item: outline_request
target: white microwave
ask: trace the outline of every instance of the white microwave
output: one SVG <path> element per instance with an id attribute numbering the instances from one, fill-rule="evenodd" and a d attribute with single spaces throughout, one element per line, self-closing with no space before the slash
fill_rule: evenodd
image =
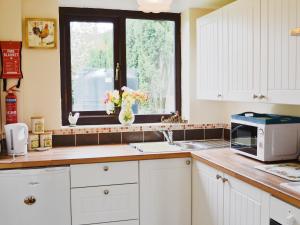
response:
<path id="1" fill-rule="evenodd" d="M 231 150 L 237 153 L 262 161 L 266 162 L 288 160 L 297 159 L 300 152 L 300 118 L 298 117 L 284 116 L 269 114 L 245 113 L 231 116 Z"/>

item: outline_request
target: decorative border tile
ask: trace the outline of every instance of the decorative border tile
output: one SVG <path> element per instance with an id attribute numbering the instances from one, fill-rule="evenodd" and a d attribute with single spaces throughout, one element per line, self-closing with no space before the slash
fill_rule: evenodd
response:
<path id="1" fill-rule="evenodd" d="M 159 123 L 157 124 L 134 124 L 131 126 L 114 125 L 92 126 L 65 127 L 61 129 L 56 130 L 52 130 L 54 136 L 55 135 L 61 135 L 84 134 L 107 133 L 113 133 L 136 132 L 149 131 L 172 130 L 182 130 L 203 129 L 207 129 L 224 128 L 228 129 L 229 125 L 220 123 L 218 124 L 169 124 Z"/>

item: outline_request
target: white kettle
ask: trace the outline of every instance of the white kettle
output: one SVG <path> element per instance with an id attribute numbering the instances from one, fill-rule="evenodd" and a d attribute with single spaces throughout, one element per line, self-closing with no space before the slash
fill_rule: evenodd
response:
<path id="1" fill-rule="evenodd" d="M 27 154 L 28 133 L 28 127 L 26 124 L 22 123 L 15 123 L 13 124 L 9 124 L 4 126 L 5 131 L 8 154 L 9 155 L 23 155 Z"/>

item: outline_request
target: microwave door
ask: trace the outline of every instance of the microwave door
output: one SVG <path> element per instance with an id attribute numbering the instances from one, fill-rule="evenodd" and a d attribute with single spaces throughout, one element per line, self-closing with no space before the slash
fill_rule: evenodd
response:
<path id="1" fill-rule="evenodd" d="M 231 148 L 235 149 L 239 151 L 247 153 L 252 155 L 257 156 L 257 127 L 246 125 L 234 123 L 232 123 L 231 126 L 232 127 L 231 132 Z"/>

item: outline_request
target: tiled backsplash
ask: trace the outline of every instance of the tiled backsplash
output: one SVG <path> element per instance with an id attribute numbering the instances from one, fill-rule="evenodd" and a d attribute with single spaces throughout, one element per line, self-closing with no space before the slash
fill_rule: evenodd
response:
<path id="1" fill-rule="evenodd" d="M 69 127 L 64 127 L 59 130 L 53 130 L 53 147 L 81 146 L 88 145 L 122 144 L 138 142 L 153 142 L 164 141 L 165 139 L 161 131 L 164 130 L 173 130 L 173 138 L 175 141 L 192 140 L 222 139 L 230 140 L 230 131 L 228 124 L 134 124 L 134 125 L 125 127 L 120 125 L 104 126 L 81 126 L 73 128 Z M 5 138 L 2 142 L 2 147 L 5 148 Z"/>
<path id="2" fill-rule="evenodd" d="M 79 134 L 57 135 L 53 135 L 53 147 L 74 146 L 90 145 L 105 144 L 125 144 L 139 142 L 149 142 L 164 141 L 164 135 L 159 131 L 136 131 L 132 132 L 123 132 L 109 133 L 87 134 Z M 179 130 L 174 130 L 173 136 L 175 141 L 188 140 L 194 140 L 217 139 L 224 139 L 224 128 L 212 128 L 210 129 L 201 129 Z"/>

